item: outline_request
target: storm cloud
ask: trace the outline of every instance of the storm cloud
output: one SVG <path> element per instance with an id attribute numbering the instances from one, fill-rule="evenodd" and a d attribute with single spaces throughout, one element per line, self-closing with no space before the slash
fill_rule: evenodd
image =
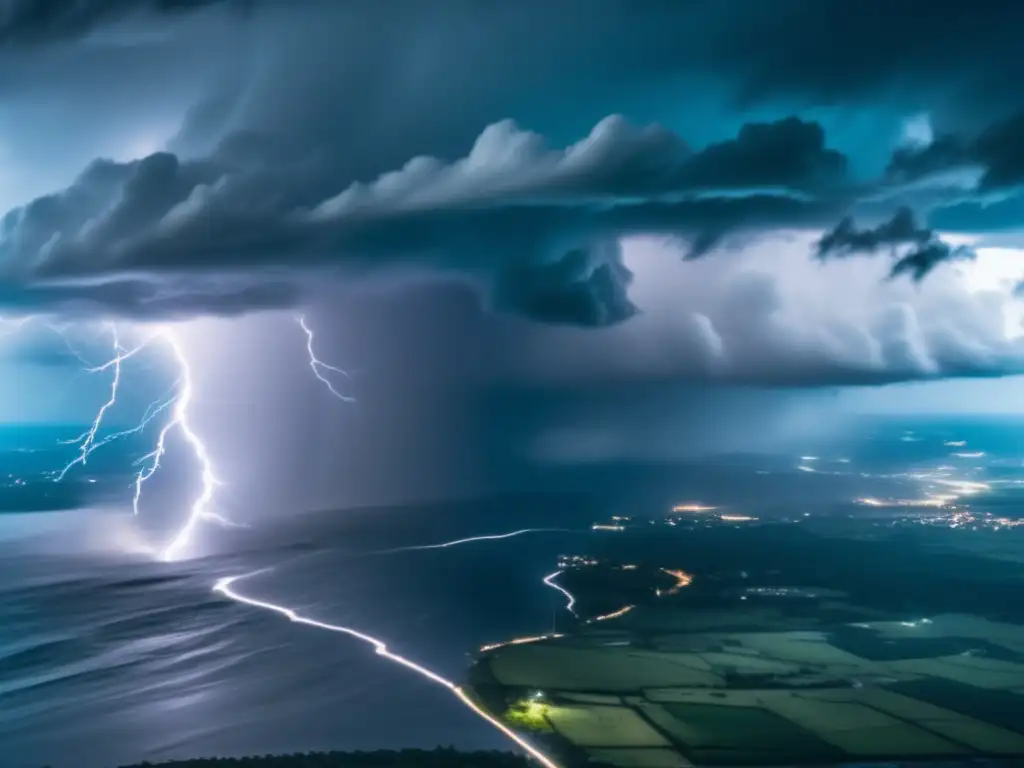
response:
<path id="1" fill-rule="evenodd" d="M 975 168 L 981 172 L 978 182 L 978 191 L 987 192 L 1009 189 L 1024 184 L 1024 112 L 992 123 L 975 135 L 945 134 L 924 145 L 900 148 L 894 154 L 888 168 L 889 175 L 900 180 L 914 180 L 961 169 Z"/>
<path id="2" fill-rule="evenodd" d="M 833 334 L 844 342 L 820 348 L 803 363 L 788 356 L 790 340 L 771 320 L 781 311 L 772 297 L 793 262 L 758 247 L 783 231 L 807 241 L 824 231 L 814 269 L 843 271 L 837 257 L 875 254 L 868 271 L 879 283 L 906 274 L 910 283 L 949 279 L 941 265 L 970 256 L 969 249 L 947 244 L 937 223 L 960 211 L 963 230 L 1011 197 L 1018 176 L 1013 155 L 1016 55 L 1019 4 L 993 0 L 968 13 L 960 3 L 885 3 L 885 24 L 865 11 L 881 2 L 631 3 L 615 0 L 483 4 L 453 0 L 428 8 L 421 4 L 169 2 L 13 3 L 0 21 L 1 54 L 16 66 L 0 86 L 17 99 L 36 87 L 58 104 L 59 73 L 95 80 L 89 94 L 167 92 L 173 119 L 138 120 L 131 103 L 110 102 L 109 126 L 123 141 L 54 194 L 34 195 L 0 219 L 0 305 L 9 312 L 161 320 L 295 307 L 336 287 L 356 290 L 367 279 L 469 285 L 482 306 L 519 324 L 517 333 L 606 332 L 643 323 L 652 310 L 638 293 L 645 264 L 624 259 L 622 243 L 638 237 L 665 237 L 677 258 L 716 261 L 698 279 L 714 282 L 740 254 L 759 252 L 758 275 L 726 292 L 677 287 L 699 375 L 742 381 L 872 382 L 933 375 L 985 375 L 1013 369 L 1013 352 L 993 336 L 931 356 L 935 365 L 904 364 L 921 356 L 861 352 L 875 348 L 907 350 L 913 327 L 932 328 L 931 305 L 879 310 L 867 332 L 852 319 Z M 899 145 L 899 126 L 924 112 L 929 141 Z M 862 135 L 848 116 L 861 110 L 894 132 Z M 747 357 L 776 348 L 780 367 L 736 363 L 752 338 Z M 936 177 L 963 168 L 981 168 L 977 178 L 950 184 Z M 875 340 L 852 356 L 843 351 L 860 332 Z M 131 19 L 132 36 L 98 35 Z M 859 152 L 866 142 L 878 148 L 874 167 Z M 245 20 L 211 10 L 254 9 Z M 765 322 L 737 330 L 744 312 Z M 976 338 L 957 327 L 946 338 Z M 482 43 L 501 34 L 501 51 Z"/>
<path id="3" fill-rule="evenodd" d="M 259 0 L 4 0 L 0 5 L 0 45 L 26 45 L 41 44 L 77 38 L 99 27 L 136 16 L 179 15 L 214 6 L 224 6 L 238 12 L 251 11 Z"/>
<path id="4" fill-rule="evenodd" d="M 1009 290 L 971 290 L 954 268 L 938 271 L 920 284 L 907 280 L 886 280 L 891 268 L 887 260 L 834 260 L 822 265 L 806 258 L 814 237 L 807 233 L 776 233 L 733 253 L 714 253 L 698 261 L 680 260 L 681 246 L 655 238 L 630 239 L 624 246 L 625 264 L 633 273 L 632 297 L 640 313 L 627 324 L 599 331 L 535 326 L 507 353 L 537 381 L 568 388 L 625 387 L 654 382 L 715 381 L 727 384 L 790 387 L 852 384 L 875 385 L 910 379 L 1000 375 L 1024 370 L 1024 343 L 1019 325 L 1015 334 L 1007 335 L 1007 318 L 1016 304 Z M 502 347 L 517 343 L 503 338 Z"/>
<path id="5" fill-rule="evenodd" d="M 452 162 L 420 156 L 368 183 L 354 182 L 307 208 L 305 194 L 323 170 L 314 157 L 281 153 L 257 137 L 235 137 L 206 159 L 186 161 L 169 152 L 126 163 L 96 161 L 65 191 L 36 200 L 7 214 L 0 224 L 0 247 L 9 295 L 38 296 L 58 305 L 62 295 L 79 305 L 88 301 L 115 312 L 163 311 L 168 292 L 187 304 L 186 287 L 195 288 L 194 311 L 220 312 L 215 298 L 222 294 L 226 311 L 238 309 L 240 296 L 251 296 L 257 309 L 281 294 L 254 289 L 249 283 L 327 271 L 350 277 L 368 272 L 401 269 L 464 273 L 479 281 L 496 306 L 549 322 L 603 325 L 629 318 L 628 271 L 622 268 L 615 244 L 622 235 L 656 233 L 708 239 L 721 233 L 824 220 L 842 198 L 844 157 L 825 147 L 821 128 L 795 119 L 745 126 L 735 139 L 693 152 L 680 137 L 658 126 L 636 127 L 616 115 L 601 121 L 585 138 L 564 148 L 550 148 L 542 137 L 506 121 L 486 127 L 465 156 Z M 140 288 L 144 281 L 176 280 L 174 288 Z M 63 280 L 60 290 L 47 287 Z"/>
<path id="6" fill-rule="evenodd" d="M 891 218 L 873 228 L 858 229 L 852 218 L 846 217 L 818 241 L 816 249 L 818 258 L 822 260 L 860 254 L 874 254 L 881 250 L 887 250 L 893 258 L 890 274 L 891 279 L 906 274 L 918 282 L 938 266 L 946 262 L 973 259 L 976 253 L 965 245 L 952 245 L 942 240 L 937 232 L 917 223 L 912 210 L 900 207 Z"/>

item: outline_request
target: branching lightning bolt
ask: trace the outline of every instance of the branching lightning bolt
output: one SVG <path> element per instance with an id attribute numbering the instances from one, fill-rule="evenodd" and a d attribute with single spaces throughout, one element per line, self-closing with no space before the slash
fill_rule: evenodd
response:
<path id="1" fill-rule="evenodd" d="M 336 389 L 326 372 L 332 372 L 347 378 L 351 378 L 345 370 L 328 364 L 318 359 L 314 350 L 314 335 L 312 330 L 307 324 L 304 316 L 300 315 L 295 318 L 306 336 L 307 342 L 306 347 L 309 359 L 309 365 L 315 377 L 323 383 L 333 396 L 345 402 L 354 402 L 354 398 L 343 394 Z"/>
<path id="2" fill-rule="evenodd" d="M 91 453 L 99 447 L 113 440 L 142 430 L 154 414 L 149 409 L 138 427 L 117 433 L 97 442 L 97 435 L 109 410 L 116 405 L 121 379 L 122 363 L 142 350 L 148 342 L 143 343 L 129 350 L 122 347 L 115 325 L 108 325 L 112 339 L 114 356 L 105 363 L 86 369 L 91 373 L 102 372 L 112 368 L 113 372 L 108 400 L 101 406 L 89 428 L 77 437 L 60 443 L 67 445 L 79 445 L 79 454 L 54 476 L 54 482 L 60 482 L 74 466 L 80 464 L 85 465 Z M 63 337 L 63 333 L 52 325 L 53 330 Z"/>
<path id="3" fill-rule="evenodd" d="M 226 525 L 236 525 L 211 509 L 216 489 L 220 485 L 209 452 L 190 422 L 190 409 L 194 396 L 191 366 L 181 346 L 170 328 L 165 327 L 147 337 L 135 347 L 127 348 L 122 344 L 116 326 L 108 322 L 107 327 L 112 338 L 113 355 L 103 364 L 93 365 L 71 344 L 65 333 L 66 328 L 48 325 L 51 330 L 61 336 L 70 353 L 82 362 L 88 373 L 112 372 L 108 399 L 98 410 L 88 429 L 73 439 L 61 442 L 66 445 L 78 445 L 78 454 L 53 476 L 55 482 L 62 481 L 75 466 L 85 465 L 94 451 L 118 439 L 143 432 L 149 424 L 170 410 L 170 418 L 163 424 L 153 449 L 135 462 L 137 469 L 133 485 L 132 508 L 134 514 L 139 515 L 144 485 L 160 468 L 168 447 L 168 437 L 175 429 L 181 434 L 200 466 L 201 490 L 193 503 L 186 521 L 160 553 L 161 560 L 169 561 L 177 559 L 190 543 L 197 525 L 203 521 L 213 521 Z M 122 377 L 122 364 L 149 347 L 156 338 L 162 340 L 170 350 L 180 374 L 169 392 L 150 403 L 139 422 L 133 427 L 101 436 L 104 421 L 117 404 Z M 305 335 L 310 368 L 332 395 L 345 402 L 354 402 L 353 398 L 342 393 L 333 384 L 330 373 L 348 377 L 348 372 L 322 361 L 314 353 L 314 333 L 302 315 L 297 320 Z M 0 319 L 14 334 L 35 317 L 12 319 Z"/>
<path id="4" fill-rule="evenodd" d="M 189 410 L 194 394 L 190 365 L 180 345 L 168 328 L 161 335 L 171 350 L 180 370 L 180 390 L 170 419 L 161 430 L 155 449 L 140 460 L 144 465 L 136 477 L 133 510 L 137 515 L 143 485 L 160 467 L 160 461 L 166 451 L 166 441 L 168 433 L 177 428 L 191 448 L 200 465 L 202 487 L 199 495 L 194 502 L 187 520 L 161 554 L 161 559 L 168 561 L 175 560 L 189 543 L 196 526 L 203 520 L 210 520 L 229 525 L 235 525 L 209 509 L 216 488 L 220 483 L 216 476 L 207 448 L 192 428 L 189 418 Z"/>
<path id="5" fill-rule="evenodd" d="M 141 432 L 158 416 L 170 409 L 172 415 L 160 431 L 154 448 L 136 463 L 141 465 L 134 480 L 133 513 L 138 514 L 143 486 L 159 469 L 167 448 L 167 437 L 176 428 L 191 448 L 200 465 L 202 487 L 184 524 L 162 551 L 161 558 L 166 561 L 174 560 L 191 541 L 196 526 L 205 519 L 229 523 L 209 508 L 219 483 L 207 447 L 194 430 L 190 421 L 190 408 L 194 395 L 191 366 L 180 345 L 170 329 L 164 328 L 158 334 L 170 349 L 179 370 L 179 376 L 169 393 L 151 403 L 136 426 L 98 438 L 105 417 L 117 404 L 123 362 L 147 347 L 153 336 L 130 350 L 122 346 L 115 325 L 109 324 L 115 355 L 100 366 L 86 367 L 91 373 L 113 370 L 109 398 L 99 409 L 89 429 L 67 444 L 79 445 L 79 455 L 57 474 L 56 480 L 62 480 L 74 466 L 86 463 L 90 454 L 105 444 L 130 434 Z M 462 687 L 404 656 L 391 652 L 381 640 L 353 629 L 308 618 L 285 606 L 255 599 L 239 593 L 233 586 L 238 580 L 255 576 L 258 572 L 220 579 L 212 586 L 215 592 L 244 605 L 277 613 L 298 624 L 347 635 L 372 646 L 377 655 L 402 666 L 446 689 L 471 711 L 524 750 L 546 768 L 560 768 L 555 762 L 477 704 Z M 313 348 L 313 333 L 302 316 L 298 321 L 306 335 L 311 370 L 336 398 L 346 402 L 354 401 L 336 389 L 324 372 L 332 372 L 348 377 L 347 372 L 318 360 Z M 436 544 L 399 548 L 393 551 L 445 548 L 478 541 L 499 540 L 534 532 L 565 529 L 522 529 L 511 533 L 477 536 Z M 88 366 L 87 362 L 64 337 L 70 352 Z M 546 578 L 545 583 L 564 592 Z"/>
<path id="6" fill-rule="evenodd" d="M 143 432 L 153 420 L 170 410 L 171 416 L 160 431 L 154 449 L 135 462 L 139 467 L 133 485 L 132 510 L 138 516 L 144 484 L 160 469 L 162 459 L 167 451 L 167 438 L 176 428 L 191 449 L 200 466 L 201 489 L 191 508 L 189 516 L 160 554 L 164 561 L 176 560 L 191 540 L 195 528 L 199 522 L 206 520 L 234 526 L 230 521 L 209 509 L 219 483 L 208 450 L 191 425 L 188 412 L 194 396 L 190 364 L 172 330 L 165 327 L 143 339 L 141 343 L 128 349 L 122 344 L 116 326 L 110 322 L 107 326 L 112 338 L 113 356 L 102 364 L 90 366 L 84 356 L 72 346 L 63 328 L 52 325 L 47 326 L 63 338 L 70 352 L 87 366 L 86 371 L 90 373 L 112 372 L 108 399 L 97 412 L 89 428 L 75 438 L 61 442 L 66 445 L 78 445 L 78 455 L 52 476 L 55 482 L 61 482 L 76 465 L 85 465 L 94 451 L 118 439 Z M 122 375 L 122 364 L 149 347 L 157 337 L 169 347 L 180 374 L 167 393 L 150 403 L 136 426 L 99 437 L 105 419 L 117 404 Z M 33 318 L 29 317 L 10 322 L 16 332 Z"/>

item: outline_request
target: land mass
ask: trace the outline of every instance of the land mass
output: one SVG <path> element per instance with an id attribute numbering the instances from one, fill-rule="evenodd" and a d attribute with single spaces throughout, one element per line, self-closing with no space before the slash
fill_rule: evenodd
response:
<path id="1" fill-rule="evenodd" d="M 742 766 L 1018 759 L 1024 750 L 1024 616 L 1009 595 L 1021 587 L 1019 564 L 931 546 L 938 515 L 958 526 L 966 511 L 945 501 L 922 525 L 898 507 L 887 516 L 827 519 L 816 522 L 786 518 L 761 520 L 743 512 L 693 504 L 677 506 L 664 518 L 637 519 L 621 516 L 593 524 L 595 536 L 584 551 L 559 556 L 557 571 L 544 580 L 565 598 L 563 615 L 549 633 L 483 645 L 469 673 L 470 691 L 491 714 L 531 737 L 564 766 L 612 765 L 616 768 L 688 768 L 692 766 Z M 949 574 L 971 574 L 970 592 L 952 581 Z"/>
<path id="2" fill-rule="evenodd" d="M 431 750 L 381 750 L 369 752 L 312 752 L 299 754 L 255 756 L 236 758 L 206 758 L 154 763 L 146 762 L 120 768 L 227 768 L 231 766 L 243 766 L 247 768 L 526 768 L 531 764 L 523 757 L 509 752 L 491 751 L 462 752 L 447 747 Z"/>

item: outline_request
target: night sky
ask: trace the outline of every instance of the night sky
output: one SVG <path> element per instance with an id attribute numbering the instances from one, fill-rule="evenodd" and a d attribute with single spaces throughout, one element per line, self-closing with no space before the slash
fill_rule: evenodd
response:
<path id="1" fill-rule="evenodd" d="M 0 422 L 87 425 L 107 396 L 108 378 L 83 372 L 79 355 L 95 363 L 110 355 L 109 321 L 129 340 L 170 326 L 189 361 L 194 385 L 193 417 L 226 488 L 217 502 L 244 521 L 297 510 L 452 497 L 523 486 L 548 467 L 607 461 L 662 461 L 705 453 L 769 448 L 774 442 L 841 429 L 861 412 L 1020 412 L 1017 378 L 1024 362 L 1018 283 L 1024 278 L 1024 95 L 1023 4 L 1015 0 L 521 0 L 517 2 L 389 0 L 1 0 L 0 7 L 0 310 L 4 317 Z M 130 426 L 175 380 L 175 368 L 155 349 L 132 360 L 110 428 Z M 297 314 L 307 316 L 320 358 L 349 372 L 331 379 L 353 402 L 339 402 L 312 374 Z"/>

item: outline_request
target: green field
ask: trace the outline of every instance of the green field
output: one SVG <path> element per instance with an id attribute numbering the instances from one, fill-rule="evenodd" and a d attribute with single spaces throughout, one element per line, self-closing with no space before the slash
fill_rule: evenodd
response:
<path id="1" fill-rule="evenodd" d="M 701 616 L 681 611 L 666 621 L 661 635 L 650 615 L 630 614 L 591 631 L 587 624 L 564 638 L 500 648 L 481 656 L 476 677 L 486 683 L 489 698 L 513 702 L 527 694 L 544 700 L 533 711 L 551 727 L 546 738 L 570 766 L 598 761 L 622 768 L 673 768 L 692 765 L 767 765 L 1020 756 L 1024 749 L 1024 627 L 959 615 L 938 616 L 926 622 L 862 622 L 847 628 L 772 631 L 784 621 L 760 607 L 746 615 L 734 610 L 723 626 L 716 622 L 721 612 Z M 949 653 L 965 643 L 1000 649 L 996 657 L 968 652 Z M 768 625 L 757 631 L 729 631 L 743 621 Z M 688 620 L 693 632 L 681 633 Z M 609 629 L 618 640 L 609 645 Z"/>

